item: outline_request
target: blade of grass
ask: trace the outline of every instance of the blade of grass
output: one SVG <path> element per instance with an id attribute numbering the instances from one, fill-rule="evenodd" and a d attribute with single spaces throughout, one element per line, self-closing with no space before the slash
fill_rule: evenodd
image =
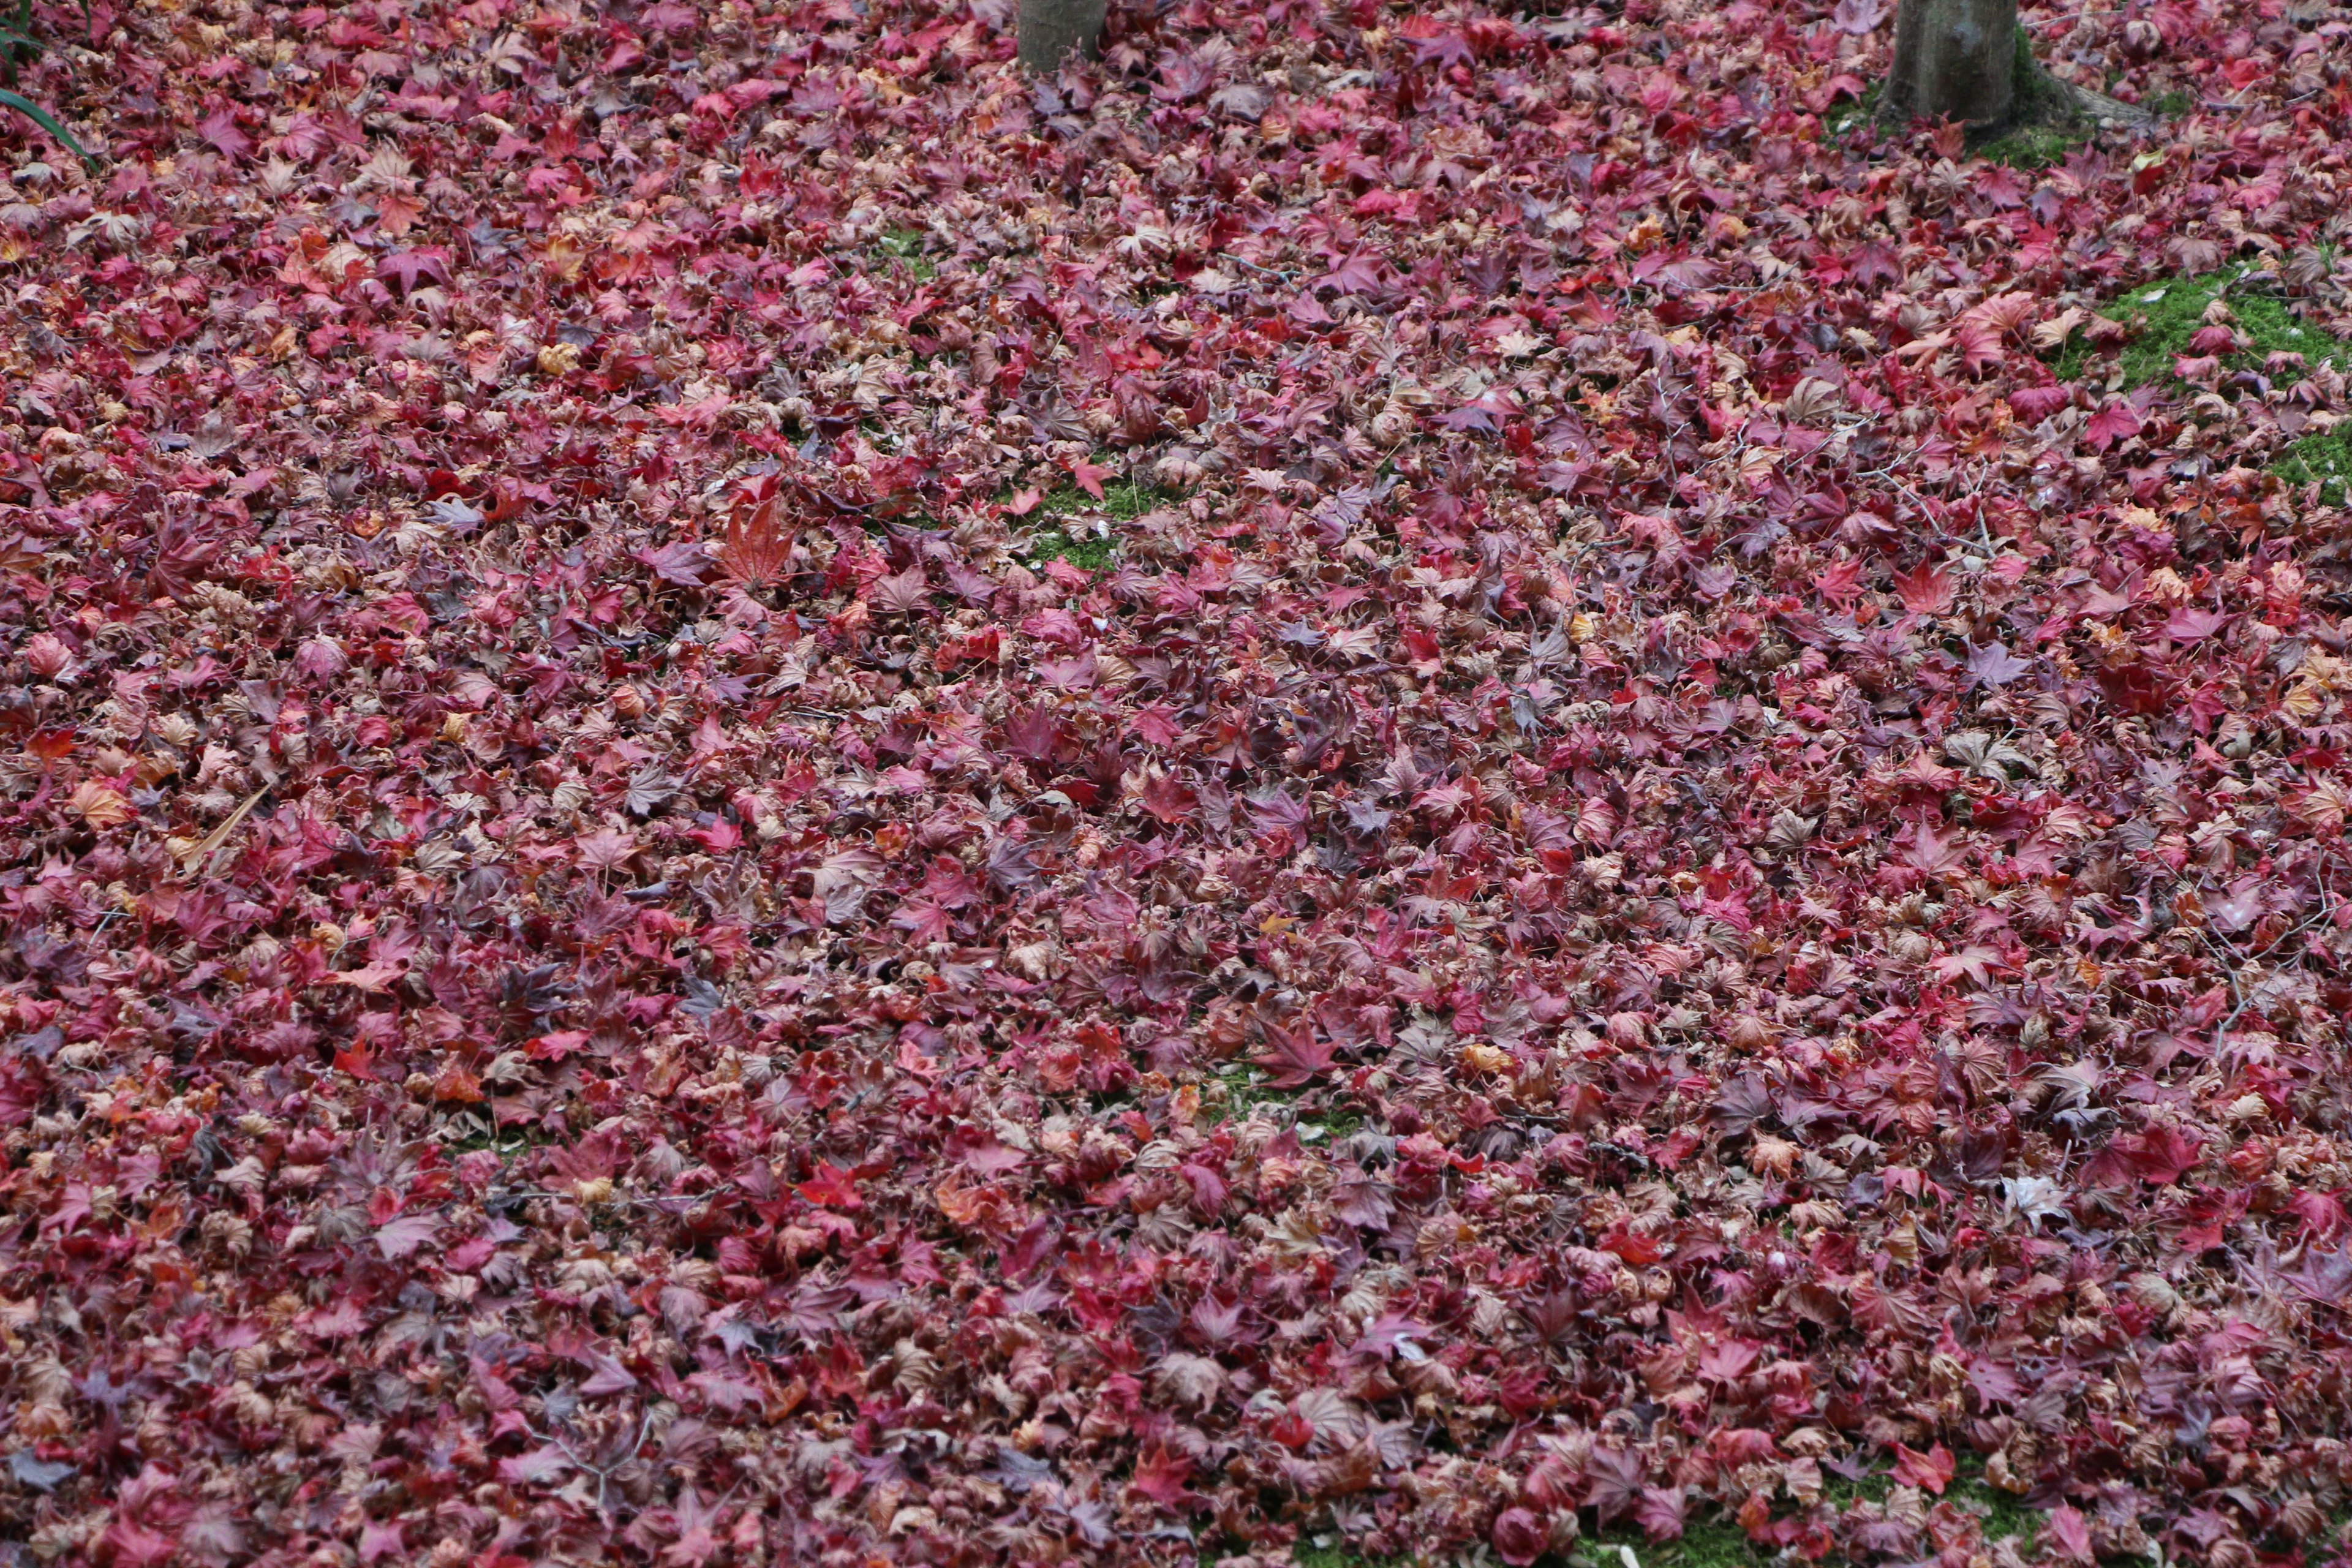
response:
<path id="1" fill-rule="evenodd" d="M 103 167 L 100 160 L 84 149 L 57 119 L 38 105 L 14 91 L 0 89 L 0 107 L 12 108 L 24 114 L 81 160 L 89 173 L 95 176 Z"/>
<path id="2" fill-rule="evenodd" d="M 32 36 L 33 20 L 29 0 L 19 5 L 13 22 L 0 23 L 0 78 L 13 87 L 20 66 L 41 58 L 44 47 Z"/>
<path id="3" fill-rule="evenodd" d="M 29 37 L 5 23 L 0 23 L 0 81 L 13 86 L 21 66 L 39 58 L 39 47 Z"/>

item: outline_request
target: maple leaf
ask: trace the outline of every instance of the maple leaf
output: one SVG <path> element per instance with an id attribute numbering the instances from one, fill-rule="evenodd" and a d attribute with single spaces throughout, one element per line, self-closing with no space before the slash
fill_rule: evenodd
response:
<path id="1" fill-rule="evenodd" d="M 1680 1487 L 1665 1489 L 1644 1487 L 1634 1510 L 1636 1521 L 1654 1541 L 1669 1542 L 1679 1540 L 1684 1533 L 1686 1507 L 1685 1494 Z"/>
<path id="2" fill-rule="evenodd" d="M 1327 286 L 1343 294 L 1367 294 L 1379 288 L 1379 260 L 1366 253 L 1359 251 L 1347 258 L 1317 280 L 1319 286 Z"/>
<path id="3" fill-rule="evenodd" d="M 1902 283 L 1906 276 L 1898 256 L 1893 247 L 1881 241 L 1873 240 L 1857 247 L 1847 261 L 1848 273 L 1856 284 L 1865 287 Z"/>
<path id="4" fill-rule="evenodd" d="M 1583 1505 L 1596 1509 L 1601 1523 L 1604 1525 L 1633 1509 L 1642 1499 L 1647 1472 L 1639 1458 L 1622 1450 L 1595 1447 L 1587 1461 L 1585 1471 L 1588 1486 Z"/>
<path id="5" fill-rule="evenodd" d="M 1958 834 L 1948 838 L 1937 834 L 1927 821 L 1923 820 L 1914 827 L 1912 844 L 1906 855 L 1906 860 L 1921 871 L 1937 876 L 1951 875 L 1964 868 L 1967 863 L 1967 848 Z M 1957 782 L 1958 775 L 1943 770 L 1946 777 Z"/>
<path id="6" fill-rule="evenodd" d="M 600 871 L 619 870 L 637 851 L 637 842 L 632 836 L 604 826 L 576 837 L 573 844 L 584 867 Z"/>
<path id="7" fill-rule="evenodd" d="M 2330 1241 L 2352 1226 L 2352 1216 L 2338 1195 L 2305 1190 L 2287 1201 L 2286 1209 L 2299 1217 L 2311 1236 L 2321 1241 Z"/>
<path id="8" fill-rule="evenodd" d="M 383 1256 L 391 1261 L 403 1258 L 432 1241 L 440 1230 L 442 1222 L 437 1215 L 427 1214 L 401 1215 L 376 1228 L 374 1239 Z"/>
<path id="9" fill-rule="evenodd" d="M 1975 683 L 1997 688 L 2003 686 L 2027 673 L 2032 668 L 2030 662 L 2015 658 L 2004 645 L 1995 642 L 1981 647 L 1970 647 L 1965 667 Z"/>
<path id="10" fill-rule="evenodd" d="M 100 1540 L 114 1562 L 125 1564 L 129 1568 L 160 1568 L 179 1552 L 179 1542 L 173 1538 L 129 1518 L 119 1518 L 106 1529 Z"/>
<path id="11" fill-rule="evenodd" d="M 403 192 L 386 192 L 377 198 L 376 227 L 382 233 L 396 239 L 414 227 L 425 211 L 423 205 Z"/>
<path id="12" fill-rule="evenodd" d="M 573 1468 L 573 1462 L 555 1444 L 547 1445 L 499 1460 L 497 1467 L 499 1479 L 510 1485 L 528 1486 L 550 1485 L 560 1479 Z M 400 1539 L 396 1523 L 392 1531 L 392 1545 L 396 1548 Z"/>
<path id="13" fill-rule="evenodd" d="M 320 984 L 341 985 L 373 994 L 383 994 L 405 973 L 405 965 L 399 963 L 368 963 L 350 970 L 331 972 L 320 976 Z"/>
<path id="14" fill-rule="evenodd" d="M 104 829 L 133 820 L 135 814 L 129 801 L 118 791 L 96 781 L 86 781 L 75 787 L 68 802 L 68 806 L 92 828 Z"/>
<path id="15" fill-rule="evenodd" d="M 1318 1033 L 1311 1019 L 1289 1027 L 1268 1026 L 1266 1049 L 1252 1060 L 1268 1070 L 1270 1086 L 1286 1089 L 1302 1087 L 1330 1068 L 1334 1059 L 1332 1042 Z"/>
<path id="16" fill-rule="evenodd" d="M 2163 635 L 2176 641 L 2192 643 L 2212 635 L 2229 623 L 2231 617 L 2224 613 L 2186 605 L 2175 609 L 2165 623 Z"/>
<path id="17" fill-rule="evenodd" d="M 1129 1484 L 1131 1491 L 1163 1508 L 1175 1509 L 1188 1502 L 1194 1496 L 1186 1488 L 1195 1468 L 1194 1459 L 1181 1451 L 1156 1445 L 1147 1450 L 1136 1463 Z"/>
<path id="18" fill-rule="evenodd" d="M 2087 1564 L 2095 1561 L 2095 1546 L 2086 1518 L 2070 1504 L 2062 1503 L 2050 1511 L 2044 1522 L 2043 1534 L 2059 1557 Z"/>
<path id="19" fill-rule="evenodd" d="M 610 1354 L 597 1353 L 586 1358 L 591 1374 L 580 1384 L 579 1393 L 589 1397 L 602 1397 L 626 1393 L 638 1387 L 638 1379 Z"/>
<path id="20" fill-rule="evenodd" d="M 586 1047 L 589 1037 L 585 1030 L 552 1031 L 540 1036 L 529 1042 L 526 1050 L 535 1059 L 559 1062 Z"/>
<path id="21" fill-rule="evenodd" d="M 1203 1408 L 1213 1403 L 1227 1385 L 1226 1371 L 1215 1359 L 1186 1352 L 1173 1352 L 1162 1358 L 1153 1369 L 1153 1383 L 1178 1404 L 1194 1409 Z"/>
<path id="22" fill-rule="evenodd" d="M 1837 604 L 1849 604 L 1860 594 L 1861 570 L 1859 562 L 1849 559 L 1838 563 L 1814 578 L 1815 587 L 1823 596 Z"/>
<path id="23" fill-rule="evenodd" d="M 1757 1124 L 1774 1112 L 1772 1099 L 1764 1079 L 1753 1073 L 1742 1073 L 1726 1083 L 1717 1096 L 1711 1110 L 1711 1118 L 1727 1137 L 1745 1136 Z"/>
<path id="24" fill-rule="evenodd" d="M 2045 352 L 2060 349 L 2087 318 L 2087 313 L 2080 308 L 2071 306 L 2038 324 L 2032 331 L 2031 340 L 2034 349 Z"/>
<path id="25" fill-rule="evenodd" d="M 68 1462 L 41 1460 L 30 1448 L 17 1448 L 9 1455 L 9 1472 L 20 1484 L 43 1492 L 53 1490 L 77 1472 L 77 1466 Z"/>
<path id="26" fill-rule="evenodd" d="M 725 1517 L 725 1504 L 706 1502 L 691 1486 L 681 1494 L 674 1512 L 679 1530 L 679 1538 L 663 1550 L 659 1560 L 674 1568 L 701 1568 L 725 1548 L 716 1532 Z"/>
<path id="27" fill-rule="evenodd" d="M 1979 319 L 1963 318 L 1949 330 L 1950 340 L 1961 352 L 1964 363 L 1970 372 L 1979 374 L 2005 359 L 2007 351 L 2000 329 Z"/>
<path id="28" fill-rule="evenodd" d="M 1954 1476 L 1956 1466 L 1954 1456 L 1939 1441 L 1924 1454 L 1899 1443 L 1895 1445 L 1896 1459 L 1892 1470 L 1897 1483 L 1916 1487 L 1938 1497 L 1943 1493 Z"/>
<path id="29" fill-rule="evenodd" d="M 873 602 L 878 609 L 893 614 L 916 614 L 925 609 L 929 602 L 929 590 L 927 579 L 919 567 L 897 575 L 886 576 L 876 583 L 872 591 Z"/>
<path id="30" fill-rule="evenodd" d="M 254 142 L 239 128 L 233 110 L 223 106 L 205 118 L 197 127 L 198 134 L 228 159 L 239 160 L 251 151 Z"/>
<path id="31" fill-rule="evenodd" d="M 847 1171 L 840 1167 L 828 1163 L 820 1165 L 814 1178 L 794 1186 L 793 1191 L 810 1203 L 837 1208 L 854 1210 L 863 1206 L 863 1202 Z"/>
<path id="32" fill-rule="evenodd" d="M 1173 775 L 1162 772 L 1152 774 L 1138 797 L 1139 804 L 1156 819 L 1165 825 L 1173 826 L 1185 820 L 1199 805 L 1198 793 Z"/>
<path id="33" fill-rule="evenodd" d="M 2130 1168 L 2142 1181 L 2153 1185 L 2173 1184 L 2199 1163 L 2203 1145 L 2202 1140 L 2177 1126 L 2165 1126 L 2139 1134 L 2116 1139 Z"/>
<path id="34" fill-rule="evenodd" d="M 362 1523 L 358 1549 L 359 1559 L 364 1564 L 387 1556 L 399 1557 L 406 1551 L 404 1521 L 370 1520 Z M 511 1471 L 507 1468 L 520 1463 L 520 1457 L 500 1461 L 499 1477 L 510 1484 L 534 1484 L 522 1474 Z"/>
<path id="35" fill-rule="evenodd" d="M 388 252 L 378 261 L 378 276 L 397 280 L 404 295 L 415 293 L 420 277 L 429 276 L 446 286 L 450 280 L 450 255 L 445 247 L 423 247 Z"/>
<path id="36" fill-rule="evenodd" d="M 1534 1511 L 1524 1508 L 1510 1508 L 1498 1514 L 1490 1532 L 1490 1538 L 1497 1554 L 1515 1568 L 1527 1568 L 1545 1553 L 1549 1544 L 1549 1531 Z"/>
<path id="37" fill-rule="evenodd" d="M 1099 667 L 1096 655 L 1090 650 L 1070 658 L 1039 660 L 1035 666 L 1036 673 L 1048 685 L 1066 691 L 1082 690 L 1095 683 Z"/>
<path id="38" fill-rule="evenodd" d="M 1332 1191 L 1333 1212 L 1349 1224 L 1368 1229 L 1379 1230 L 1387 1228 L 1394 1215 L 1393 1185 L 1360 1169 L 1343 1169 L 1339 1182 Z"/>
<path id="39" fill-rule="evenodd" d="M 712 563 L 709 553 L 698 542 L 674 542 L 664 546 L 635 552 L 635 558 L 650 567 L 660 579 L 684 586 L 698 587 Z"/>
<path id="40" fill-rule="evenodd" d="M 1505 395 L 1490 391 L 1441 416 L 1439 422 L 1442 426 L 1456 433 L 1492 433 L 1499 429 L 1498 421 L 1517 412 Z"/>
<path id="41" fill-rule="evenodd" d="M 1990 984 L 1990 971 L 2008 967 L 1999 950 L 1973 944 L 1957 952 L 1937 957 L 1933 963 L 1934 972 L 1941 978 L 1949 980 L 1966 975 L 1979 986 Z"/>
<path id="42" fill-rule="evenodd" d="M 1954 585 L 1951 574 L 1940 567 L 1924 563 L 1910 573 L 1895 574 L 1893 581 L 1905 609 L 1912 615 L 1937 616 L 1948 613 L 1954 603 Z"/>
<path id="43" fill-rule="evenodd" d="M 779 580 L 790 557 L 790 546 L 779 525 L 777 500 L 772 496 L 755 503 L 740 500 L 730 513 L 726 538 L 715 553 L 730 579 L 748 589 L 758 589 Z"/>
<path id="44" fill-rule="evenodd" d="M 993 1133 L 967 1128 L 960 1128 L 948 1139 L 947 1149 L 966 1166 L 983 1177 L 995 1175 L 1021 1167 L 1028 1157 L 1019 1150 L 1004 1146 Z"/>
<path id="45" fill-rule="evenodd" d="M 1475 58 L 1465 36 L 1459 31 L 1446 30 L 1431 37 L 1412 39 L 1416 64 L 1466 65 L 1474 63 Z"/>
<path id="46" fill-rule="evenodd" d="M 2295 1273 L 2283 1276 L 2282 1279 L 2312 1301 L 2336 1305 L 2352 1298 L 2352 1248 L 2326 1253 L 2316 1248 L 2306 1248 Z"/>
<path id="47" fill-rule="evenodd" d="M 2095 450 L 2103 452 L 2116 442 L 2136 435 L 2141 427 L 2140 416 L 2125 399 L 2113 398 L 2094 414 L 2084 425 L 2084 437 Z"/>
<path id="48" fill-rule="evenodd" d="M 733 400 L 724 392 L 716 392 L 693 402 L 659 405 L 653 410 L 655 416 L 665 424 L 705 432 L 714 429 L 733 405 Z"/>

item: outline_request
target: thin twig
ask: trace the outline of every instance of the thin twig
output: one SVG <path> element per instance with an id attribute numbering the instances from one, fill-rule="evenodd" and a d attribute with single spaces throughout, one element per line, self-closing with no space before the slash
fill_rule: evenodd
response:
<path id="1" fill-rule="evenodd" d="M 541 1189 L 516 1188 L 492 1188 L 485 1194 L 493 1201 L 530 1201 L 539 1200 L 572 1203 L 585 1202 L 577 1193 Z M 591 1206 L 631 1206 L 655 1208 L 667 1205 L 678 1205 L 689 1207 L 707 1200 L 699 1196 L 634 1197 L 616 1194 L 592 1201 Z"/>

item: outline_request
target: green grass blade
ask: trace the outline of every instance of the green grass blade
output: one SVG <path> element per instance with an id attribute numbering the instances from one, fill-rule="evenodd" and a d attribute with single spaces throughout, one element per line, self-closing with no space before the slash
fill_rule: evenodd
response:
<path id="1" fill-rule="evenodd" d="M 34 102 L 13 91 L 0 89 L 0 107 L 12 108 L 26 115 L 81 160 L 89 173 L 95 175 L 102 167 L 101 161 L 83 148 L 69 132 L 49 112 Z"/>

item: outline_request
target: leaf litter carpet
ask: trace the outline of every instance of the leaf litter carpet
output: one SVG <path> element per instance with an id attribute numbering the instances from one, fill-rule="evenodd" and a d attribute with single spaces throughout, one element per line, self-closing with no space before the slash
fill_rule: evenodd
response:
<path id="1" fill-rule="evenodd" d="M 1304 1550 L 1553 1562 L 1709 1535 L 1755 1557 L 1969 1567 L 2116 1556 L 2248 1568 L 2334 1558 L 2347 1458 L 2347 528 L 2339 494 L 2284 455 L 2336 437 L 2347 117 L 2345 14 L 2300 0 L 2028 9 L 2053 69 L 2164 110 L 2157 130 L 2002 163 L 1866 121 L 1893 20 L 1874 0 L 1530 11 L 1347 3 L 1115 7 L 1100 64 L 1024 79 L 1002 5 L 100 4 L 32 10 L 46 51 L 16 81 L 107 156 L 97 174 L 12 118 L 0 203 L 0 1561 L 95 1565 L 1267 1562 Z"/>

